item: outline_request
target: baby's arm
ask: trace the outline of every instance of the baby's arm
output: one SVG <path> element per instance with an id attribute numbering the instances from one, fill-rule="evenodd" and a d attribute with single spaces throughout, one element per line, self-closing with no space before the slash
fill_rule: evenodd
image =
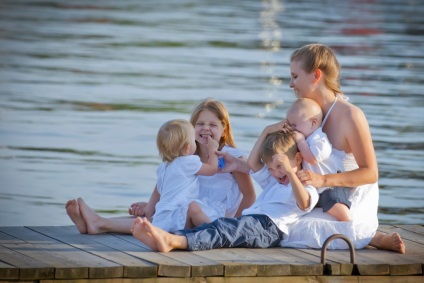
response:
<path id="1" fill-rule="evenodd" d="M 308 143 L 306 142 L 305 137 L 302 133 L 297 131 L 293 131 L 293 137 L 296 142 L 298 148 L 301 153 L 304 160 L 305 161 L 311 164 L 315 164 L 318 162 L 317 161 L 313 153 L 309 147 Z"/>
<path id="2" fill-rule="evenodd" d="M 209 136 L 208 137 L 208 144 L 209 157 L 207 163 L 204 163 L 197 173 L 197 175 L 210 176 L 215 175 L 218 171 L 218 157 L 216 153 L 217 150 L 219 146 L 218 142 L 214 140 Z"/>

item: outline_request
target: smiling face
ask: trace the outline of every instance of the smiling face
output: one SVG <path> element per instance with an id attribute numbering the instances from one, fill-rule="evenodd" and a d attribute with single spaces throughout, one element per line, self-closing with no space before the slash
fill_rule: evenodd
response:
<path id="1" fill-rule="evenodd" d="M 296 159 L 294 158 L 288 158 L 286 154 L 282 153 L 278 153 L 271 160 L 265 163 L 269 172 L 280 184 L 287 185 L 289 184 L 289 179 L 287 175 L 287 171 L 286 169 L 280 161 L 279 163 L 279 157 L 278 159 L 277 155 L 284 155 L 286 156 L 282 158 L 287 158 L 291 168 L 295 173 L 297 171 L 299 167 L 297 166 L 299 165 Z"/>
<path id="2" fill-rule="evenodd" d="M 290 69 L 291 75 L 290 84 L 290 88 L 292 88 L 295 94 L 299 98 L 311 98 L 310 96 L 314 91 L 314 86 L 315 73 L 313 72 L 308 74 L 302 67 L 302 60 L 295 60 L 290 63 Z"/>
<path id="3" fill-rule="evenodd" d="M 209 110 L 204 109 L 199 114 L 194 126 L 195 131 L 195 135 L 196 141 L 200 144 L 207 144 L 208 140 L 208 135 L 213 139 L 219 143 L 222 135 L 223 135 L 225 129 L 221 122 L 215 114 Z"/>

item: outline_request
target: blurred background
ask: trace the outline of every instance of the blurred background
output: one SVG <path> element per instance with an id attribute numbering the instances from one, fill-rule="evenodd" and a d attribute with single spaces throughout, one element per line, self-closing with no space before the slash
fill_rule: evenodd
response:
<path id="1" fill-rule="evenodd" d="M 345 1 L 282 0 L 204 1 L 124 0 L 120 1 L 2 0 L 0 7 L 0 226 L 33 225 L 71 225 L 63 206 L 69 198 L 83 197 L 89 205 L 104 216 L 124 215 L 132 202 L 148 200 L 156 182 L 155 171 L 160 162 L 155 141 L 157 130 L 167 119 L 188 118 L 193 107 L 201 99 L 212 97 L 225 103 L 229 111 L 237 145 L 248 155 L 257 137 L 265 126 L 283 119 L 288 107 L 296 98 L 289 87 L 289 56 L 294 49 L 307 43 L 318 42 L 331 46 L 336 52 L 342 67 L 342 89 L 351 102 L 363 109 L 369 122 L 378 159 L 380 192 L 379 218 L 381 224 L 422 224 L 424 220 L 424 125 L 424 2 L 415 0 Z"/>

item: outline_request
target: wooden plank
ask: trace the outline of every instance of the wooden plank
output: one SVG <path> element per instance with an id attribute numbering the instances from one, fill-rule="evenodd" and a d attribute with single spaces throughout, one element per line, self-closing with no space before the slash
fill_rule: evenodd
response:
<path id="1" fill-rule="evenodd" d="M 4 247 L 3 245 L 0 245 L 0 259 L 4 262 L 15 267 L 19 268 L 19 280 L 28 280 L 47 279 L 54 278 L 54 267 L 51 266 L 43 262 L 37 260 L 15 251 Z M 0 278 L 1 279 L 11 279 L 9 278 Z M 6 275 L 9 272 L 9 271 L 6 271 Z M 14 271 L 10 271 L 12 273 Z"/>
<path id="2" fill-rule="evenodd" d="M 224 265 L 218 262 L 195 254 L 195 253 L 184 251 L 174 251 L 176 252 L 164 253 L 163 255 L 176 260 L 191 266 L 191 277 L 220 276 L 224 276 Z"/>
<path id="3" fill-rule="evenodd" d="M 164 256 L 159 253 L 150 252 L 146 252 L 138 246 L 135 246 L 123 253 L 114 249 L 114 247 L 105 246 L 97 242 L 99 238 L 108 236 L 107 234 L 103 235 L 83 235 L 77 232 L 73 233 L 69 232 L 69 226 L 62 226 L 60 227 L 34 227 L 32 228 L 42 233 L 76 247 L 108 260 L 117 262 L 126 260 L 125 264 L 131 265 L 131 260 L 137 259 L 138 261 L 139 268 L 148 268 L 141 272 L 144 278 L 153 275 L 149 271 L 153 263 L 158 266 L 155 267 L 156 272 L 154 276 L 189 277 L 191 273 L 191 267 L 178 261 L 173 260 Z M 99 272 L 99 274 L 93 274 L 92 268 L 90 270 L 90 278 L 104 278 L 123 277 L 123 275 L 109 276 L 101 274 L 102 269 L 96 269 L 95 272 Z M 127 259 L 131 255 L 131 259 Z"/>
<path id="4" fill-rule="evenodd" d="M 1 261 L 2 260 L 0 257 L 0 280 L 13 279 L 18 279 L 19 277 L 19 268 L 16 267 Z M 2 250 L 1 249 L 4 248 L 0 246 L 0 250 L 0 254 L 2 254 Z"/>
<path id="5" fill-rule="evenodd" d="M 257 276 L 258 270 L 257 265 L 258 261 L 243 255 L 241 251 L 245 249 L 231 248 L 224 248 L 222 249 L 218 249 L 203 251 L 196 251 L 192 253 L 210 260 L 216 261 L 224 265 L 224 276 L 229 277 L 238 276 L 242 277 L 251 276 Z"/>
<path id="6" fill-rule="evenodd" d="M 60 227 L 48 226 L 40 226 L 38 227 L 26 227 L 32 230 L 76 248 L 84 252 L 79 254 L 79 258 L 80 262 L 86 265 L 89 271 L 88 276 L 90 278 L 116 278 L 123 277 L 123 266 L 111 260 L 114 256 L 119 257 L 121 253 L 120 252 L 104 246 L 90 240 L 90 235 L 84 235 L 77 233 L 74 234 L 61 231 Z"/>
<path id="7" fill-rule="evenodd" d="M 122 256 L 116 257 L 111 258 L 110 260 L 122 265 L 123 265 L 124 269 L 124 273 L 123 277 L 135 278 L 148 277 L 157 277 L 157 265 L 139 258 L 135 258 L 135 257 L 126 253 L 128 251 L 139 251 L 137 250 L 147 251 L 147 249 L 141 246 L 133 244 L 127 240 L 123 240 L 127 237 L 134 238 L 132 235 L 123 235 L 122 237 L 118 237 L 113 234 L 108 234 L 104 233 L 106 234 L 101 234 L 90 237 L 91 240 L 97 243 L 121 252 L 124 254 Z M 58 228 L 60 232 L 73 234 L 76 237 L 81 237 L 75 226 L 62 226 Z"/>
<path id="8" fill-rule="evenodd" d="M 408 224 L 406 225 L 392 225 L 394 226 L 402 229 L 405 230 L 419 234 L 424 236 L 424 225 L 420 224 L 421 225 L 414 225 Z M 384 228 L 385 225 L 379 225 L 383 228 Z"/>
<path id="9" fill-rule="evenodd" d="M 354 272 L 354 265 L 350 261 L 350 254 L 349 250 L 327 250 L 326 253 L 325 264 L 323 273 L 326 275 L 352 275 Z M 299 249 L 303 252 L 315 256 L 317 261 L 321 263 L 321 250 L 315 249 Z"/>
<path id="10" fill-rule="evenodd" d="M 81 252 L 78 250 L 40 234 L 23 227 L 4 227 L 0 229 L 4 235 L 0 238 L 4 239 L 7 235 L 15 240 L 8 240 L 9 244 L 2 244 L 4 246 L 26 255 L 35 259 L 46 263 L 55 268 L 55 278 L 88 278 L 88 268 L 83 264 L 81 264 L 79 260 Z M 70 255 L 76 253 L 74 257 Z"/>
<path id="11" fill-rule="evenodd" d="M 127 252 L 130 254 L 141 259 L 143 259 L 156 264 L 158 267 L 157 274 L 158 276 L 181 277 L 191 277 L 191 266 L 182 262 L 173 259 L 169 257 L 167 257 L 165 253 L 147 252 Z"/>

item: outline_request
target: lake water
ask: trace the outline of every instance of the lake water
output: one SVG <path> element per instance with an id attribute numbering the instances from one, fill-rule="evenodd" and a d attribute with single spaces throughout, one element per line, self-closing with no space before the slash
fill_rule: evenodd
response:
<path id="1" fill-rule="evenodd" d="M 67 1 L 63 0 L 39 1 L 5 0 L 0 3 L 0 225 L 67 225 L 72 223 L 65 213 L 64 205 L 68 199 L 81 196 L 97 211 L 105 216 L 123 215 L 133 201 L 147 201 L 156 181 L 155 170 L 160 162 L 155 143 L 156 132 L 162 123 L 173 118 L 188 118 L 194 104 L 205 97 L 213 97 L 225 103 L 230 112 L 237 145 L 248 154 L 262 128 L 283 118 L 289 105 L 295 98 L 289 86 L 289 57 L 293 49 L 310 42 L 322 42 L 334 48 L 342 66 L 342 90 L 350 97 L 350 101 L 362 108 L 369 121 L 379 164 L 380 180 L 380 224 L 424 224 L 424 125 L 424 1 L 382 1 L 277 1 L 196 1 L 192 0 L 170 1 Z"/>

